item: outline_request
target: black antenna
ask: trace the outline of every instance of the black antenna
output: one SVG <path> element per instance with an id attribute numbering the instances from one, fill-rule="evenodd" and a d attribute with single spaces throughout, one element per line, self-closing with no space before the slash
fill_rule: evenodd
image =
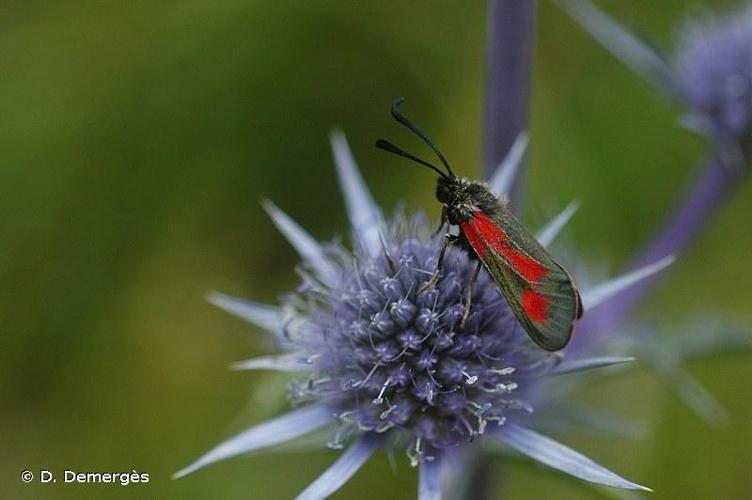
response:
<path id="1" fill-rule="evenodd" d="M 442 171 L 435 166 L 405 151 L 391 143 L 383 139 L 379 139 L 376 143 L 376 147 L 383 150 L 408 159 L 425 166 L 435 171 L 441 176 L 446 178 L 447 174 Z"/>
<path id="2" fill-rule="evenodd" d="M 400 107 L 404 101 L 404 98 L 399 98 L 391 105 L 391 113 L 395 120 L 410 130 L 423 140 L 434 152 L 446 168 L 450 176 L 455 177 L 455 176 L 448 162 L 437 146 L 433 142 L 430 138 L 413 123 L 400 112 Z"/>

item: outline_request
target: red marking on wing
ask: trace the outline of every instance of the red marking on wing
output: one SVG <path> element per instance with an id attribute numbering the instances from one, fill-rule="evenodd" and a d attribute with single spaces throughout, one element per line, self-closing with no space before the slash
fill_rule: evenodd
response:
<path id="1" fill-rule="evenodd" d="M 472 247 L 481 258 L 485 257 L 487 250 L 491 248 L 505 257 L 519 274 L 529 282 L 536 282 L 547 274 L 548 270 L 544 265 L 525 254 L 518 251 L 508 243 L 508 237 L 502 228 L 482 212 L 475 212 L 471 220 L 461 222 L 460 228 Z"/>
<path id="2" fill-rule="evenodd" d="M 537 323 L 542 323 L 546 321 L 549 302 L 548 298 L 533 290 L 524 290 L 522 293 L 522 305 L 524 310 L 530 318 Z"/>
<path id="3" fill-rule="evenodd" d="M 501 228 L 494 224 L 484 216 L 479 214 L 475 216 L 470 220 L 460 222 L 460 229 L 476 253 L 481 257 L 485 257 L 491 241 L 495 240 L 497 241 L 506 240 L 507 236 Z"/>

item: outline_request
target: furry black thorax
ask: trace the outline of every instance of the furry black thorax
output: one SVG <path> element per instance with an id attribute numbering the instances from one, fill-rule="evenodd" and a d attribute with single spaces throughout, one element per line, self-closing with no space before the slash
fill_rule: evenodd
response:
<path id="1" fill-rule="evenodd" d="M 491 192 L 485 183 L 454 176 L 438 177 L 436 191 L 436 198 L 444 205 L 446 220 L 453 225 L 458 225 L 462 222 L 471 219 L 474 212 L 480 211 L 492 217 L 502 206 L 499 199 Z"/>

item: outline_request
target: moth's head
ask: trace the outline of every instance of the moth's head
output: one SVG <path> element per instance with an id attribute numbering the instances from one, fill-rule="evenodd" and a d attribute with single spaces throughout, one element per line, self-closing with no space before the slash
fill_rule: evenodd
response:
<path id="1" fill-rule="evenodd" d="M 457 176 L 452 175 L 450 176 L 440 176 L 437 180 L 436 193 L 436 197 L 439 202 L 445 205 L 449 205 L 452 204 L 458 193 L 462 188 L 462 182 Z"/>

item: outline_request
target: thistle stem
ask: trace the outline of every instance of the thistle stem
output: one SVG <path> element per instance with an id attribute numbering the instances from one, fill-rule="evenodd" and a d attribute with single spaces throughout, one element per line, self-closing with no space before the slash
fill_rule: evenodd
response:
<path id="1" fill-rule="evenodd" d="M 481 455 L 478 459 L 472 472 L 468 490 L 465 500 L 484 500 L 493 498 L 492 492 L 495 491 L 494 485 L 497 483 L 492 476 L 492 463 L 490 459 Z"/>
<path id="2" fill-rule="evenodd" d="M 484 169 L 485 177 L 489 177 L 507 153 L 522 130 L 528 129 L 530 92 L 536 3 L 535 0 L 489 0 L 488 7 L 487 68 L 485 124 Z M 522 180 L 523 175 L 519 175 L 510 194 L 514 209 L 519 211 Z"/>
<path id="3" fill-rule="evenodd" d="M 711 155 L 705 162 L 699 173 L 690 184 L 674 209 L 657 232 L 631 262 L 628 268 L 632 269 L 655 262 L 671 254 L 679 254 L 687 249 L 697 238 L 741 182 L 746 170 L 743 166 L 729 166 L 722 164 L 717 155 Z M 602 334 L 612 331 L 622 323 L 625 318 L 647 293 L 652 290 L 664 274 L 659 273 L 641 281 L 623 292 L 618 300 L 614 300 L 585 315 L 578 329 L 581 334 L 580 344 L 595 330 Z"/>
<path id="4" fill-rule="evenodd" d="M 489 179 L 521 132 L 528 128 L 531 73 L 535 18 L 535 0 L 488 0 L 487 66 L 484 153 L 484 177 Z M 491 473 L 491 463 L 487 457 L 479 456 L 473 472 L 469 497 L 475 500 L 485 500 L 493 497 L 498 481 Z M 524 174 L 519 173 L 510 192 L 511 208 L 518 213 L 521 206 L 521 193 Z"/>

